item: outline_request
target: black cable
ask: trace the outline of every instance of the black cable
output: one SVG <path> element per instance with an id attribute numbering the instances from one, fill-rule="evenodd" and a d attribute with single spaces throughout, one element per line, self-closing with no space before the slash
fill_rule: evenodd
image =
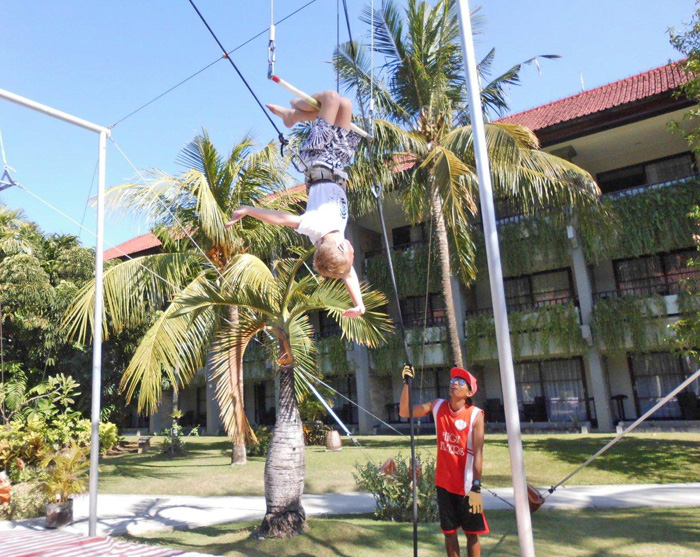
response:
<path id="1" fill-rule="evenodd" d="M 283 133 L 279 129 L 268 113 L 251 87 L 230 56 L 197 7 L 193 0 L 189 0 L 190 3 L 224 54 L 224 56 L 229 62 L 253 97 L 260 108 L 277 133 L 280 143 L 280 147 L 283 153 L 284 146 L 289 142 L 285 138 Z"/>
<path id="2" fill-rule="evenodd" d="M 117 125 L 134 115 L 169 93 L 205 71 L 226 57 L 222 55 L 222 57 L 218 58 L 209 64 L 152 99 L 139 107 L 109 126 L 110 130 Z M 245 41 L 226 53 L 227 56 L 242 48 L 269 31 L 269 26 Z M 279 25 L 288 19 L 292 17 L 318 0 L 311 0 L 275 23 L 275 25 Z"/>
<path id="3" fill-rule="evenodd" d="M 412 367 L 410 363 L 410 354 L 403 321 L 398 290 L 388 238 L 381 200 L 382 194 L 382 187 L 376 179 L 376 175 L 372 169 L 374 185 L 373 192 L 377 206 L 389 267 L 389 272 L 393 288 L 400 333 L 402 337 L 407 366 Z M 414 557 L 418 557 L 418 516 L 417 493 L 417 467 L 415 451 L 415 420 L 413 414 L 412 387 L 412 378 L 408 376 L 405 380 L 408 391 L 408 397 L 410 432 L 411 466 L 412 476 L 412 505 L 413 527 L 413 551 Z M 358 93 L 358 103 L 360 107 L 362 117 L 365 122 L 369 121 L 366 117 L 361 94 L 361 84 L 356 60 L 357 56 L 352 35 L 347 5 L 347 0 L 343 0 L 343 5 Z M 368 150 L 371 169 L 375 168 L 371 145 Z"/>

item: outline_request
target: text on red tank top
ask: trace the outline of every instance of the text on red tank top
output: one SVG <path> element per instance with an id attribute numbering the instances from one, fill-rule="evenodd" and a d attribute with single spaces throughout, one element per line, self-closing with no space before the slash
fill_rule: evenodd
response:
<path id="1" fill-rule="evenodd" d="M 437 444 L 436 485 L 456 494 L 465 495 L 465 483 L 471 484 L 473 469 L 472 427 L 475 417 L 474 413 L 481 411 L 472 405 L 466 405 L 455 413 L 451 408 L 448 400 L 439 400 L 435 405 L 433 412 L 436 426 Z"/>

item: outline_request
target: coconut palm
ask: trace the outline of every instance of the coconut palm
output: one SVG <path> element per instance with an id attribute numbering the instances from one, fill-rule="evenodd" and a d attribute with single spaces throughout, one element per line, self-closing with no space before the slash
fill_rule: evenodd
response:
<path id="1" fill-rule="evenodd" d="M 387 316 L 376 310 L 387 304 L 384 296 L 363 286 L 363 298 L 367 312 L 362 317 L 353 319 L 341 317 L 343 311 L 353 304 L 343 282 L 318 277 L 305 271 L 305 263 L 313 249 L 296 258 L 277 261 L 271 269 L 257 257 L 247 254 L 236 256 L 224 272 L 226 280 L 218 283 L 208 282 L 180 294 L 173 303 L 175 319 L 190 318 L 193 328 L 204 315 L 216 313 L 220 308 L 236 307 L 239 311 L 236 325 L 222 329 L 216 338 L 212 352 L 214 374 L 224 373 L 228 365 L 228 354 L 232 349 L 242 354 L 250 342 L 262 341 L 276 355 L 279 368 L 279 398 L 275 426 L 265 466 L 265 488 L 267 512 L 259 530 L 260 535 L 267 537 L 286 537 L 306 530 L 305 515 L 301 502 L 305 478 L 305 460 L 303 430 L 296 397 L 304 391 L 305 376 L 315 373 L 314 361 L 316 353 L 312 339 L 313 330 L 308 313 L 323 310 L 338 322 L 345 338 L 369 347 L 376 347 L 391 328 Z"/>
<path id="2" fill-rule="evenodd" d="M 375 22 L 375 51 L 385 59 L 372 83 L 369 52 L 364 45 L 341 45 L 333 58 L 345 87 L 364 97 L 373 88 L 377 115 L 374 142 L 362 145 L 352 172 L 354 202 L 358 212 L 372 209 L 371 186 L 375 178 L 382 182 L 387 191 L 394 191 L 411 222 L 422 222 L 429 214 L 434 227 L 452 358 L 457 365 L 463 364 L 452 298 L 451 275 L 459 276 L 465 285 L 475 279 L 475 217 L 478 212 L 479 196 L 459 37 L 459 29 L 454 0 L 439 0 L 432 8 L 426 1 L 410 0 L 404 9 L 391 0 L 384 0 L 373 16 L 367 8 L 362 17 L 366 23 Z M 492 123 L 486 125 L 487 145 L 490 158 L 495 197 L 509 200 L 527 214 L 546 206 L 575 207 L 594 210 L 598 207 L 599 190 L 589 174 L 572 163 L 541 151 L 536 136 L 526 128 L 513 124 Z M 486 118 L 506 108 L 505 86 L 518 82 L 522 63 L 483 86 L 481 95 Z M 494 56 L 493 50 L 478 64 L 482 78 L 488 75 Z M 376 164 L 372 167 L 366 151 L 373 148 Z"/>
<path id="3" fill-rule="evenodd" d="M 224 228 L 232 212 L 240 203 L 272 208 L 287 208 L 295 201 L 283 191 L 287 183 L 286 165 L 273 142 L 256 151 L 251 137 L 245 136 L 225 158 L 220 155 L 205 132 L 187 145 L 178 159 L 188 169 L 177 177 L 158 170 L 148 172 L 146 183 L 128 183 L 109 189 L 106 200 L 114 209 L 146 215 L 163 244 L 163 252 L 126 260 L 108 268 L 104 275 L 105 301 L 105 334 L 116 333 L 142 323 L 147 316 L 159 311 L 158 317 L 142 339 L 123 375 L 121 385 L 129 400 L 137 395 L 139 411 L 154 413 L 165 383 L 177 389 L 187 384 L 206 361 L 206 356 L 216 332 L 237 322 L 237 309 L 232 307 L 204 313 L 194 321 L 170 318 L 174 309 L 167 304 L 177 293 L 197 291 L 205 285 L 219 283 L 234 255 L 247 251 L 263 255 L 277 245 L 296 242 L 287 231 L 251 219 L 231 229 Z M 228 354 L 228 368 L 216 380 L 216 394 L 223 424 L 234 445 L 234 462 L 243 463 L 246 459 L 245 443 L 256 442 L 244 412 L 242 353 L 232 347 Z M 84 342 L 91 328 L 94 303 L 93 282 L 83 288 L 68 312 L 66 320 L 73 335 Z"/>

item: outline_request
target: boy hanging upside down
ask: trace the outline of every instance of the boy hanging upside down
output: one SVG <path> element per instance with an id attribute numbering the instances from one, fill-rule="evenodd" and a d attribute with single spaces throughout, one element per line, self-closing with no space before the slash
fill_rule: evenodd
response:
<path id="1" fill-rule="evenodd" d="M 288 226 L 309 237 L 316 249 L 314 257 L 314 267 L 322 276 L 343 280 L 355 306 L 342 313 L 344 317 L 360 317 L 365 311 L 359 281 L 353 266 L 354 248 L 344 236 L 348 215 L 348 205 L 346 193 L 347 175 L 344 168 L 350 163 L 361 137 L 350 129 L 352 114 L 352 105 L 349 99 L 340 96 L 334 91 L 326 91 L 312 95 L 321 105 L 320 111 L 300 99 L 291 101 L 291 109 L 269 104 L 267 106 L 272 113 L 283 119 L 285 125 L 290 128 L 298 122 L 313 121 L 308 137 L 300 149 L 299 155 L 306 166 L 305 176 L 308 187 L 308 198 L 306 212 L 302 215 L 247 206 L 241 206 L 232 213 L 232 220 L 225 226 L 230 227 L 245 216 L 250 216 L 269 224 Z"/>

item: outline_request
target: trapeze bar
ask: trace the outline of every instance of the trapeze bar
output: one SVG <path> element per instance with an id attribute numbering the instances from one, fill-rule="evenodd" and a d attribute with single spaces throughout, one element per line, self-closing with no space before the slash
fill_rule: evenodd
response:
<path id="1" fill-rule="evenodd" d="M 272 75 L 270 79 L 292 93 L 303 99 L 306 103 L 319 109 L 321 105 L 318 101 L 306 93 L 287 82 L 278 76 Z M 361 128 L 351 122 L 350 129 L 361 136 L 371 141 L 375 138 L 371 135 Z"/>

